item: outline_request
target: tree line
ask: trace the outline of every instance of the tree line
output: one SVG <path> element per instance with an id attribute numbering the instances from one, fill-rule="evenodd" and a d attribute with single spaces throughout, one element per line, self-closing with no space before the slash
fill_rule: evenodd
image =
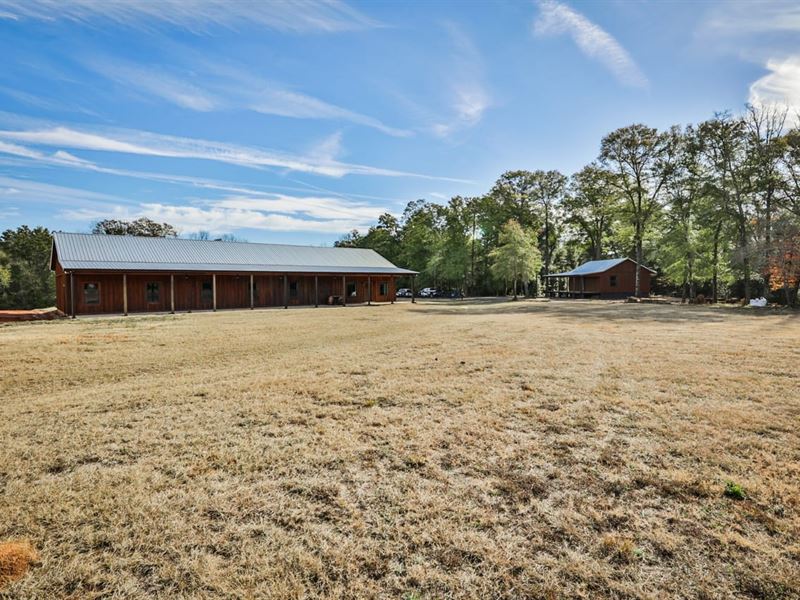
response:
<path id="1" fill-rule="evenodd" d="M 15 229 L 7 229 L 0 234 L 0 309 L 25 309 L 49 307 L 55 305 L 55 279 L 50 267 L 50 261 L 52 246 L 52 235 L 48 228 L 23 225 Z M 94 223 L 90 231 L 95 234 L 120 235 L 132 235 L 154 237 L 175 237 L 179 234 L 174 227 L 166 223 L 158 223 L 144 217 L 130 221 L 107 219 Z"/>
<path id="2" fill-rule="evenodd" d="M 773 106 L 749 106 L 741 114 L 719 113 L 703 123 L 661 131 L 638 123 L 611 132 L 600 141 L 600 152 L 594 161 L 569 177 L 555 170 L 519 170 L 503 173 L 488 192 L 478 197 L 453 197 L 445 206 L 419 199 L 409 203 L 400 218 L 384 213 L 365 235 L 355 230 L 338 241 L 337 246 L 370 247 L 400 265 L 420 272 L 419 285 L 462 289 L 469 294 L 508 293 L 520 279 L 526 294 L 540 293 L 546 273 L 571 269 L 584 261 L 627 256 L 658 271 L 653 289 L 689 300 L 701 294 L 715 301 L 722 297 L 746 298 L 764 294 L 787 304 L 796 303 L 800 278 L 800 129 L 789 127 L 787 111 Z M 528 260 L 540 265 L 533 276 L 507 267 L 507 239 L 510 222 L 519 226 L 536 248 Z"/>
<path id="3" fill-rule="evenodd" d="M 505 172 L 483 196 L 470 197 L 455 196 L 445 206 L 421 199 L 409 202 L 400 218 L 384 213 L 365 234 L 353 230 L 335 245 L 371 248 L 397 264 L 420 272 L 418 285 L 459 289 L 470 295 L 515 293 L 540 294 L 546 273 L 568 270 L 587 260 L 627 256 L 658 271 L 653 291 L 679 295 L 687 301 L 701 294 L 716 301 L 720 297 L 746 298 L 763 295 L 787 304 L 796 304 L 800 282 L 800 126 L 789 126 L 788 112 L 776 107 L 749 106 L 741 114 L 721 113 L 702 123 L 660 131 L 638 123 L 611 132 L 601 140 L 598 158 L 569 177 L 555 170 L 518 170 Z M 23 226 L 0 233 L 0 308 L 48 307 L 54 303 L 54 280 L 49 268 L 51 237 L 48 229 Z M 92 226 L 93 234 L 176 236 L 173 226 L 144 218 L 133 221 L 103 220 Z"/>

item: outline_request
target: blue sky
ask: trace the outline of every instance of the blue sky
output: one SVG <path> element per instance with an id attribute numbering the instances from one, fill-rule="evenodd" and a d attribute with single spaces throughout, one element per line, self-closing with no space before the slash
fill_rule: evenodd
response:
<path id="1" fill-rule="evenodd" d="M 570 174 L 596 157 L 601 136 L 618 127 L 640 121 L 661 128 L 710 118 L 718 110 L 740 110 L 746 102 L 780 102 L 800 108 L 800 4 L 789 2 L 544 1 L 536 2 L 229 2 L 221 0 L 104 0 L 0 0 L 0 229 L 28 224 L 69 231 L 87 231 L 95 219 L 148 217 L 175 224 L 185 236 L 197 230 L 234 234 L 250 241 L 329 244 L 353 228 L 365 229 L 383 212 L 400 213 L 408 201 L 421 198 L 440 203 L 455 195 L 478 195 L 486 191 L 501 172 L 511 169 L 558 169 Z"/>

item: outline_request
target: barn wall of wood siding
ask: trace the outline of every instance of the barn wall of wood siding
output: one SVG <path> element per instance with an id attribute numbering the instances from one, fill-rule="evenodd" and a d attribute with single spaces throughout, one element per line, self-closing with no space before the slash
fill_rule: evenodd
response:
<path id="1" fill-rule="evenodd" d="M 589 295 L 598 295 L 602 298 L 619 298 L 635 295 L 635 274 L 636 264 L 630 261 L 626 261 L 601 273 L 582 276 L 569 276 L 569 288 L 571 292 L 582 293 Z M 640 292 L 642 296 L 650 296 L 652 273 L 643 267 L 640 271 Z M 613 280 L 616 285 L 611 285 Z"/>
<path id="2" fill-rule="evenodd" d="M 74 282 L 74 308 L 76 314 L 88 314 L 123 313 L 122 274 L 94 274 L 76 273 L 72 275 Z M 95 303 L 87 302 L 87 288 L 89 284 L 97 285 L 99 301 Z M 69 277 L 67 277 L 67 289 L 70 289 Z M 66 313 L 71 310 L 71 306 L 68 305 Z"/>
<path id="3" fill-rule="evenodd" d="M 599 275 L 595 287 L 601 294 L 610 295 L 633 295 L 635 291 L 635 275 L 636 265 L 631 261 L 626 261 L 618 265 Z M 642 296 L 648 296 L 650 292 L 651 272 L 644 268 L 640 269 L 640 292 Z M 616 285 L 611 285 L 612 277 L 616 277 Z"/>
<path id="4" fill-rule="evenodd" d="M 214 275 L 210 273 L 167 273 L 77 272 L 73 274 L 75 295 L 75 314 L 111 314 L 124 312 L 124 297 L 123 274 L 127 280 L 127 305 L 129 313 L 150 312 L 168 312 L 171 308 L 171 286 L 174 280 L 174 307 L 176 311 L 212 310 L 213 306 L 212 288 Z M 310 306 L 327 304 L 330 298 L 341 298 L 347 289 L 355 288 L 355 294 L 345 298 L 348 304 L 367 303 L 370 279 L 365 275 L 344 275 L 345 287 L 342 274 L 318 274 L 318 295 L 315 295 L 315 276 L 307 274 L 286 274 L 286 298 L 284 294 L 284 274 L 254 273 L 253 278 L 253 307 L 281 307 L 287 300 L 289 306 Z M 224 274 L 216 273 L 217 309 L 241 309 L 250 307 L 250 273 Z M 396 287 L 395 276 L 372 276 L 372 302 L 389 302 L 395 299 Z M 64 312 L 70 315 L 70 275 L 56 261 L 57 305 Z M 86 284 L 97 285 L 98 303 L 87 302 Z M 385 293 L 381 293 L 381 283 L 385 283 Z"/>

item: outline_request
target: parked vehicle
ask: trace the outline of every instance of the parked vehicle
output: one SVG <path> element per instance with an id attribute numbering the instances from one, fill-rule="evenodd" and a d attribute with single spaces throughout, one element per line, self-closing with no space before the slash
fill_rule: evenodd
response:
<path id="1" fill-rule="evenodd" d="M 397 290 L 396 295 L 398 297 L 411 297 L 412 293 L 411 289 L 407 288 L 401 288 Z"/>
<path id="2" fill-rule="evenodd" d="M 427 287 L 420 290 L 419 295 L 421 297 L 435 297 L 435 296 L 437 292 L 436 288 L 433 288 Z"/>

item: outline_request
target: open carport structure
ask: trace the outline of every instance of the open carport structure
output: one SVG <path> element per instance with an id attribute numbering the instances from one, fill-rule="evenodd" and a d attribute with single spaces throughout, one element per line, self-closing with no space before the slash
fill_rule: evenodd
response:
<path id="1" fill-rule="evenodd" d="M 417 275 L 414 271 L 397 267 L 373 250 L 356 248 L 320 247 L 145 237 L 67 233 L 57 232 L 53 237 L 51 268 L 56 274 L 57 307 L 68 315 L 143 312 L 166 312 L 308 305 L 395 302 L 396 278 Z"/>

